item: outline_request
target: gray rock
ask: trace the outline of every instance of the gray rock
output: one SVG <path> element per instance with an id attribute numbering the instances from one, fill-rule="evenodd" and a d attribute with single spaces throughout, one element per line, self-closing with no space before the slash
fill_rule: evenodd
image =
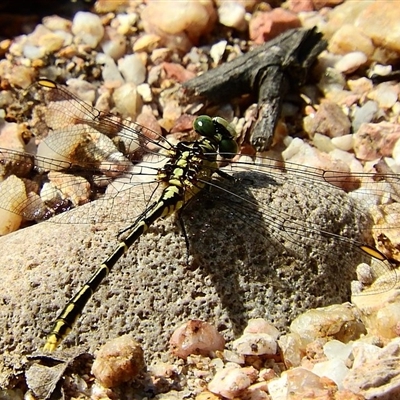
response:
<path id="1" fill-rule="evenodd" d="M 250 318 L 264 317 L 282 331 L 300 313 L 310 308 L 349 300 L 350 283 L 360 257 L 355 247 L 336 239 L 320 237 L 319 230 L 359 237 L 367 220 L 364 214 L 344 192 L 330 185 L 293 173 L 289 179 L 281 172 L 274 174 L 240 173 L 241 181 L 223 182 L 224 186 L 246 200 L 216 189 L 206 190 L 184 210 L 183 219 L 190 246 L 189 257 L 182 232 L 174 216 L 158 221 L 137 242 L 117 264 L 111 275 L 95 294 L 71 333 L 62 343 L 61 348 L 79 347 L 93 351 L 109 339 L 128 333 L 142 344 L 147 361 L 168 358 L 168 339 L 175 328 L 189 319 L 200 319 L 215 324 L 227 340 L 239 336 Z M 0 378 L 0 386 L 6 382 L 9 373 L 22 367 L 23 355 L 39 354 L 55 318 L 70 298 L 118 244 L 117 231 L 130 223 L 143 207 L 143 189 L 140 185 L 119 195 L 111 213 L 106 203 L 94 202 L 54 218 L 54 222 L 44 222 L 1 238 L 0 271 L 0 290 L 2 301 L 0 312 L 0 358 L 3 372 Z M 103 224 L 114 217 L 126 219 L 125 223 Z M 94 225 L 66 223 L 71 221 L 80 222 L 93 220 Z M 298 229 L 308 224 L 308 232 Z"/>

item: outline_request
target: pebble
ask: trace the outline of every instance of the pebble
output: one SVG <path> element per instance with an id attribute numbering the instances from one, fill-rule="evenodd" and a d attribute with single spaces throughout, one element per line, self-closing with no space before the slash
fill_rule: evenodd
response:
<path id="1" fill-rule="evenodd" d="M 336 34 L 334 51 L 348 46 L 351 39 L 360 47 L 357 49 L 363 51 L 370 58 L 383 64 L 387 64 L 397 60 L 400 49 L 399 41 L 400 33 L 400 28 L 398 22 L 400 15 L 400 10 L 396 3 L 389 0 L 383 0 L 378 2 L 362 1 L 347 1 L 333 9 L 329 16 L 327 24 L 323 25 L 323 29 L 326 37 L 330 38 Z M 338 33 L 340 29 L 344 29 L 344 33 Z M 374 47 L 371 54 L 371 42 Z M 384 51 L 376 51 L 376 48 L 380 48 Z M 352 34 L 345 38 L 347 32 Z M 352 33 L 350 26 L 354 27 Z"/>
<path id="2" fill-rule="evenodd" d="M 111 27 L 106 27 L 104 36 L 101 42 L 101 47 L 104 53 L 115 60 L 119 59 L 125 54 L 126 50 L 126 41 L 124 36 Z"/>
<path id="3" fill-rule="evenodd" d="M 53 15 L 51 16 L 47 16 L 43 17 L 42 22 L 45 27 L 52 31 L 58 31 L 70 32 L 72 26 L 72 22 L 69 20 L 61 17 L 57 15 Z"/>
<path id="4" fill-rule="evenodd" d="M 363 10 L 355 21 L 355 23 L 362 32 L 370 38 L 377 45 L 394 52 L 399 53 L 400 51 L 400 28 L 399 24 L 400 16 L 400 9 L 397 3 L 390 0 L 381 0 L 378 2 L 368 2 L 368 6 Z"/>
<path id="5" fill-rule="evenodd" d="M 361 107 L 355 107 L 352 122 L 352 128 L 354 132 L 357 132 L 362 124 L 372 122 L 375 118 L 379 110 L 378 103 L 375 101 L 370 100 L 364 103 Z"/>
<path id="6" fill-rule="evenodd" d="M 62 195 L 61 198 L 70 200 L 73 205 L 76 206 L 84 204 L 88 202 L 90 198 L 91 194 L 91 188 L 89 183 L 84 177 L 78 176 L 71 176 L 71 174 L 62 173 L 62 172 L 51 171 L 48 175 L 49 182 L 56 190 L 61 192 Z M 48 198 L 44 199 L 42 196 L 43 201 L 54 200 Z"/>
<path id="7" fill-rule="evenodd" d="M 61 171 L 69 167 L 70 163 L 85 167 L 89 164 L 96 165 L 105 175 L 112 176 L 118 175 L 125 171 L 130 164 L 125 158 L 117 149 L 113 141 L 109 138 L 88 125 L 82 124 L 69 124 L 68 128 L 62 127 L 58 129 L 55 126 L 53 132 L 40 142 L 37 151 L 38 159 L 36 159 L 36 164 L 39 169 L 46 171 Z M 63 105 L 58 102 L 53 114 L 55 122 Z M 72 106 L 70 103 L 64 101 L 65 110 Z M 45 121 L 49 126 L 53 126 L 50 120 Z M 73 135 L 70 133 L 75 131 L 80 133 Z M 48 113 L 49 118 L 52 114 Z M 51 105 L 47 110 L 51 109 Z"/>
<path id="8" fill-rule="evenodd" d="M 225 345 L 225 341 L 223 337 L 212 324 L 198 320 L 191 320 L 186 323 L 175 330 L 170 339 L 170 343 L 171 353 L 177 357 L 185 359 L 192 354 L 197 354 L 208 355 L 217 350 L 223 351 Z"/>
<path id="9" fill-rule="evenodd" d="M 297 333 L 302 339 L 303 343 L 310 343 L 319 338 L 335 338 L 345 342 L 358 338 L 363 329 L 361 325 L 359 327 L 358 316 L 354 306 L 347 304 L 339 304 L 310 310 L 302 314 L 291 323 L 290 327 L 291 333 Z"/>
<path id="10" fill-rule="evenodd" d="M 13 122 L 3 122 L 0 127 L 0 149 L 7 149 L 21 152 L 25 152 L 25 146 L 23 136 L 26 127 Z M 2 154 L 0 150 L 0 158 Z M 0 167 L 0 172 L 2 169 L 0 165 Z M 12 172 L 15 173 L 19 172 Z"/>
<path id="11" fill-rule="evenodd" d="M 14 175 L 12 175 L 0 183 L 0 235 L 6 235 L 19 229 L 23 219 L 21 215 L 23 210 L 24 204 L 27 199 L 26 189 L 23 181 Z"/>
<path id="12" fill-rule="evenodd" d="M 243 391 L 249 387 L 252 382 L 249 376 L 246 372 L 244 368 L 240 368 L 232 366 L 218 371 L 208 385 L 208 389 L 209 391 L 224 397 L 228 399 L 233 399 L 239 396 Z"/>
<path id="13" fill-rule="evenodd" d="M 218 9 L 218 13 L 219 21 L 222 25 L 229 27 L 234 28 L 240 31 L 245 31 L 247 28 L 247 23 L 245 17 L 246 12 L 245 8 L 242 4 L 234 2 L 222 2 Z"/>
<path id="14" fill-rule="evenodd" d="M 72 25 L 72 33 L 83 43 L 88 45 L 92 48 L 96 48 L 99 43 L 103 37 L 105 31 L 100 18 L 98 15 L 88 12 L 84 12 L 80 11 L 75 14 Z"/>
<path id="15" fill-rule="evenodd" d="M 222 58 L 223 55 L 226 49 L 227 43 L 229 43 L 225 40 L 222 40 L 212 46 L 210 50 L 210 55 L 212 59 L 215 66 L 217 66 Z"/>
<path id="16" fill-rule="evenodd" d="M 327 136 L 331 138 L 346 135 L 350 133 L 351 124 L 348 118 L 343 112 L 341 107 L 335 103 L 330 101 L 323 101 L 315 114 L 311 117 L 306 129 L 308 133 L 312 138 L 316 132 Z"/>
<path id="17" fill-rule="evenodd" d="M 389 157 L 392 155 L 393 148 L 395 144 L 400 137 L 400 125 L 383 121 L 379 123 L 363 123 L 354 135 L 354 150 L 356 157 L 360 160 L 373 160 L 385 155 Z"/>
<path id="18" fill-rule="evenodd" d="M 277 348 L 277 343 L 275 339 L 270 335 L 266 333 L 246 333 L 231 343 L 233 350 L 242 355 L 272 355 L 276 354 Z"/>
<path id="19" fill-rule="evenodd" d="M 244 330 L 244 334 L 257 334 L 262 333 L 270 335 L 274 340 L 277 340 L 281 333 L 279 331 L 275 326 L 268 321 L 262 318 L 256 318 L 254 319 L 250 319 L 245 329 Z"/>
<path id="20" fill-rule="evenodd" d="M 396 103 L 399 97 L 399 87 L 390 83 L 381 83 L 371 90 L 367 95 L 368 98 L 378 103 L 379 107 L 385 109 L 389 109 L 393 107 Z"/>
<path id="21" fill-rule="evenodd" d="M 346 344 L 340 341 L 336 340 L 329 340 L 323 347 L 323 351 L 330 361 L 331 360 L 338 358 L 343 361 L 347 361 L 350 356 L 351 356 L 353 346 L 352 342 Z"/>
<path id="22" fill-rule="evenodd" d="M 32 68 L 21 65 L 14 65 L 8 60 L 0 60 L 0 75 L 3 79 L 7 81 L 9 85 L 19 88 L 26 89 L 32 84 L 35 78 L 35 72 Z"/>
<path id="23" fill-rule="evenodd" d="M 348 152 L 352 150 L 353 146 L 353 135 L 351 134 L 341 136 L 332 138 L 331 142 L 335 147 L 335 148 Z"/>
<path id="24" fill-rule="evenodd" d="M 301 26 L 300 21 L 296 14 L 278 7 L 270 11 L 256 14 L 250 21 L 249 26 L 249 31 L 250 39 L 254 41 L 257 44 L 261 44 L 270 40 L 289 29 L 293 28 L 297 28 Z"/>
<path id="25" fill-rule="evenodd" d="M 133 339 L 128 335 L 124 335 L 115 339 L 111 340 L 101 347 L 97 353 L 92 368 L 92 372 L 101 385 L 107 388 L 112 388 L 122 384 L 133 380 L 145 367 L 144 355 L 140 344 Z"/>
<path id="26" fill-rule="evenodd" d="M 147 83 L 142 83 L 144 84 L 139 84 L 137 87 L 137 91 L 140 95 L 145 103 L 150 103 L 153 99 L 151 88 Z"/>
<path id="27" fill-rule="evenodd" d="M 313 366 L 312 372 L 321 377 L 327 377 L 333 381 L 337 385 L 339 389 L 343 389 L 343 380 L 347 375 L 349 371 L 344 361 L 338 358 L 334 358 L 330 360 L 317 363 Z"/>
<path id="28" fill-rule="evenodd" d="M 369 37 L 365 35 L 355 26 L 350 24 L 347 24 L 340 27 L 333 35 L 329 41 L 328 50 L 333 53 L 342 55 L 354 52 L 361 52 L 367 56 L 367 57 L 371 57 L 375 49 L 375 47 L 372 41 Z"/>
<path id="29" fill-rule="evenodd" d="M 185 0 L 177 2 L 169 0 L 160 2 L 156 0 L 147 1 L 147 5 L 142 12 L 141 16 L 144 28 L 147 33 L 158 35 L 163 45 L 170 48 L 186 52 L 195 44 L 197 44 L 201 37 L 212 31 L 217 20 L 217 13 L 211 0 L 192 0 L 194 1 Z"/>
<path id="30" fill-rule="evenodd" d="M 137 39 L 133 46 L 134 53 L 135 52 L 139 52 L 144 51 L 148 53 L 150 53 L 158 47 L 162 38 L 158 35 L 154 34 L 145 34 L 143 35 Z"/>
<path id="31" fill-rule="evenodd" d="M 134 33 L 135 32 L 135 28 L 134 27 L 137 23 L 139 19 L 139 15 L 138 14 L 134 12 L 129 12 L 131 13 L 124 14 L 120 14 L 116 15 L 116 25 L 118 33 L 124 36 L 126 36 Z"/>
<path id="32" fill-rule="evenodd" d="M 364 95 L 368 93 L 373 87 L 372 81 L 366 77 L 360 77 L 362 78 L 354 79 L 348 79 L 347 84 L 350 89 L 352 93 Z"/>
<path id="33" fill-rule="evenodd" d="M 115 89 L 112 96 L 118 114 L 125 118 L 131 117 L 134 120 L 139 113 L 142 107 L 142 100 L 136 89 L 136 85 L 133 83 L 126 83 L 121 86 Z"/>
<path id="34" fill-rule="evenodd" d="M 106 86 L 111 87 L 119 86 L 124 80 L 113 58 L 103 53 L 98 53 L 96 57 L 96 63 L 102 65 L 102 77 Z"/>
<path id="35" fill-rule="evenodd" d="M 356 51 L 358 52 L 353 52 L 345 54 L 335 65 L 335 68 L 339 71 L 345 74 L 350 74 L 354 72 L 358 69 L 366 64 L 369 58 L 361 51 Z"/>
<path id="36" fill-rule="evenodd" d="M 333 159 L 330 154 L 324 153 L 306 143 L 302 140 L 298 138 L 294 138 L 282 153 L 282 156 L 286 163 L 291 163 L 296 164 L 293 168 L 299 171 L 303 168 L 307 171 L 307 166 L 321 169 L 346 173 L 350 173 L 350 166 L 341 160 Z M 334 179 L 332 183 L 340 187 L 345 190 L 353 189 L 354 187 L 353 181 L 349 180 L 347 181 Z M 326 174 L 325 179 L 329 180 L 329 178 Z"/>
<path id="37" fill-rule="evenodd" d="M 305 353 L 304 345 L 303 345 L 301 337 L 297 333 L 291 332 L 281 336 L 278 341 L 279 346 L 285 365 L 288 369 L 295 367 L 300 366 L 302 358 L 304 357 Z"/>
<path id="38" fill-rule="evenodd" d="M 283 372 L 280 377 L 272 380 L 267 383 L 268 387 L 268 391 L 271 397 L 271 400 L 282 400 L 290 398 L 300 399 L 303 398 L 310 398 L 305 394 L 309 391 L 315 395 L 321 396 L 316 398 L 328 398 L 330 397 L 322 397 L 322 393 L 327 396 L 328 391 L 324 384 L 323 380 L 317 375 L 306 369 L 298 367 Z"/>
<path id="39" fill-rule="evenodd" d="M 312 142 L 315 147 L 316 148 L 322 152 L 328 153 L 333 150 L 335 149 L 335 147 L 332 143 L 331 139 L 328 137 L 324 135 L 319 133 L 315 133 L 314 137 Z"/>
<path id="40" fill-rule="evenodd" d="M 362 395 L 367 399 L 397 399 L 400 395 L 400 357 L 399 338 L 395 338 L 390 344 L 382 348 L 366 343 L 361 342 L 354 345 L 353 350 L 354 361 L 353 366 L 343 381 L 343 386 L 354 393 Z"/>
<path id="41" fill-rule="evenodd" d="M 142 61 L 142 60 L 139 56 L 135 54 L 130 54 L 132 55 L 127 55 L 122 58 L 118 60 L 118 68 L 124 78 L 125 82 L 130 82 L 136 84 L 134 85 L 139 85 L 145 82 L 146 74 L 146 70 L 145 66 Z"/>
<path id="42" fill-rule="evenodd" d="M 313 0 L 288 0 L 288 9 L 295 13 L 307 12 L 314 11 L 314 7 Z"/>

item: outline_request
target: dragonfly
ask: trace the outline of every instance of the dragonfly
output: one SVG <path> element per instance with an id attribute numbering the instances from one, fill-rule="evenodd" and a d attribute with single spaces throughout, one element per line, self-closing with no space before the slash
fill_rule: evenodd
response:
<path id="1" fill-rule="evenodd" d="M 333 257 L 346 252 L 351 256 L 344 263 L 345 274 L 355 277 L 356 261 L 368 266 L 369 274 L 364 283 L 372 288 L 360 288 L 360 295 L 393 289 L 398 281 L 395 258 L 373 242 L 367 230 L 375 231 L 368 207 L 380 201 L 395 202 L 397 195 L 398 176 L 390 173 L 364 173 L 354 174 L 324 170 L 275 160 L 263 156 L 251 157 L 239 154 L 236 131 L 223 118 L 204 116 L 196 117 L 193 127 L 198 136 L 196 140 L 176 142 L 134 122 L 122 119 L 111 113 L 99 111 L 70 92 L 64 87 L 48 79 L 40 79 L 35 86 L 46 98 L 47 103 L 44 121 L 48 134 L 39 145 L 36 154 L 0 149 L 3 180 L 0 190 L 0 208 L 9 212 L 21 220 L 50 218 L 49 222 L 95 224 L 100 206 L 109 210 L 101 222 L 125 222 L 127 227 L 119 233 L 120 243 L 111 254 L 106 255 L 95 272 L 70 300 L 56 318 L 43 349 L 53 352 L 68 334 L 100 285 L 118 262 L 157 220 L 178 213 L 188 252 L 199 252 L 199 246 L 210 246 L 210 251 L 202 252 L 212 258 L 212 244 L 207 243 L 210 231 L 221 227 L 209 226 L 204 215 L 199 214 L 197 204 L 207 202 L 207 211 L 224 216 L 220 218 L 227 227 L 221 234 L 223 242 L 229 242 L 235 233 L 229 230 L 230 221 L 236 221 L 253 230 L 261 237 L 268 237 L 267 241 L 276 252 L 303 253 L 310 254 L 316 263 L 324 263 L 325 254 L 321 249 L 325 244 L 332 249 Z M 51 189 L 47 181 L 36 193 L 24 188 L 20 197 L 1 187 L 18 173 L 27 176 L 36 171 L 48 177 L 61 175 L 64 180 Z M 282 204 L 282 198 L 274 194 L 276 189 L 294 194 L 297 211 L 290 210 Z M 300 202 L 308 202 L 307 195 L 321 199 L 322 208 L 309 213 Z M 88 207 L 84 217 L 75 221 L 68 210 L 76 206 Z M 343 229 L 336 222 L 350 217 L 355 218 L 355 230 Z M 342 187 L 356 187 L 357 196 L 351 198 Z M 123 209 L 114 205 L 123 198 L 128 205 Z M 254 196 L 255 191 L 266 197 L 261 203 Z M 139 198 L 145 206 L 137 206 Z M 79 205 L 90 200 L 96 200 L 85 205 Z M 328 219 L 322 211 L 331 213 Z M 253 260 L 257 260 L 257 255 L 251 255 Z"/>

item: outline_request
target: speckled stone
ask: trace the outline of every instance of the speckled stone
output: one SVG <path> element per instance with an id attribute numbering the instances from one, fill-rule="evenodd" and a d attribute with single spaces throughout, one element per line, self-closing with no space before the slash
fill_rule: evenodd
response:
<path id="1" fill-rule="evenodd" d="M 282 331 L 296 315 L 310 308 L 343 301 L 348 298 L 350 284 L 357 261 L 357 253 L 343 245 L 335 246 L 315 236 L 288 234 L 281 235 L 274 221 L 285 212 L 323 224 L 330 224 L 333 231 L 360 231 L 362 219 L 346 195 L 329 186 L 294 177 L 286 182 L 280 182 L 278 174 L 274 178 L 246 173 L 241 187 L 235 182 L 225 183 L 230 190 L 268 207 L 262 223 L 260 211 L 249 204 L 240 204 L 234 197 L 197 199 L 185 210 L 184 222 L 190 245 L 188 262 L 184 237 L 173 217 L 157 222 L 127 253 L 117 264 L 114 270 L 90 302 L 78 323 L 61 347 L 77 346 L 92 351 L 108 340 L 122 334 L 129 334 L 142 344 L 147 361 L 165 357 L 168 351 L 168 340 L 174 329 L 189 319 L 201 319 L 215 325 L 228 341 L 240 334 L 250 318 L 265 317 Z M 19 364 L 21 355 L 39 351 L 44 344 L 45 334 L 64 305 L 117 245 L 117 232 L 135 218 L 143 208 L 143 192 L 140 186 L 136 190 L 119 196 L 111 213 L 127 221 L 119 224 L 102 224 L 110 215 L 110 210 L 97 202 L 88 204 L 60 217 L 62 223 L 45 222 L 1 238 L 0 244 L 5 251 L 0 254 L 0 292 L 3 298 L 0 313 L 0 338 L 1 362 L 5 367 L 0 384 L 10 370 Z M 96 225 L 65 223 L 71 220 L 78 222 L 86 219 L 93 214 Z M 295 246 L 299 242 L 319 248 L 318 254 Z M 256 187 L 251 192 L 247 185 Z"/>

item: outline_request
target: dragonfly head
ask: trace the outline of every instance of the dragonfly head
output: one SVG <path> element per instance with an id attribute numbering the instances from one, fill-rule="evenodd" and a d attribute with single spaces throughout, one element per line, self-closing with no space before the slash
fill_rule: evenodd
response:
<path id="1" fill-rule="evenodd" d="M 193 125 L 196 132 L 203 136 L 218 142 L 218 151 L 223 158 L 231 159 L 238 153 L 238 146 L 235 139 L 237 135 L 235 131 L 229 123 L 224 119 L 220 117 L 216 117 L 212 118 L 206 115 L 203 115 L 196 118 Z"/>

